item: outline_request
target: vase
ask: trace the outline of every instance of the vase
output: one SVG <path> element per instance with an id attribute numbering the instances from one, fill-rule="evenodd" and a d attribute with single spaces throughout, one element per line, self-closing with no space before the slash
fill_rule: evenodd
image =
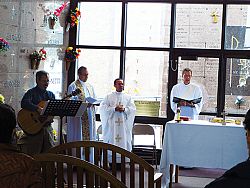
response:
<path id="1" fill-rule="evenodd" d="M 51 29 L 55 29 L 54 28 L 56 21 L 55 19 L 50 17 L 48 20 L 49 24 L 49 28 Z"/>
<path id="2" fill-rule="evenodd" d="M 65 63 L 66 72 L 67 71 L 68 71 L 70 67 L 72 61 L 68 61 L 68 59 Z"/>
<path id="3" fill-rule="evenodd" d="M 42 60 L 32 59 L 31 58 L 31 62 L 30 66 L 32 67 L 29 67 L 33 70 L 37 70 L 39 68 L 40 62 Z"/>

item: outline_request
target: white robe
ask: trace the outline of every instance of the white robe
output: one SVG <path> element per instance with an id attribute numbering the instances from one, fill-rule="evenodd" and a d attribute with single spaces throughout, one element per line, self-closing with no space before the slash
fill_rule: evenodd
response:
<path id="1" fill-rule="evenodd" d="M 172 87 L 170 98 L 171 109 L 172 109 L 175 114 L 177 110 L 177 103 L 174 103 L 173 101 L 173 97 L 176 97 L 188 100 L 191 100 L 196 99 L 202 97 L 201 102 L 197 104 L 194 105 L 194 107 L 185 106 L 181 106 L 181 116 L 187 116 L 191 118 L 192 119 L 198 119 L 198 116 L 201 111 L 203 103 L 203 97 L 202 92 L 199 86 L 195 84 L 191 83 L 190 83 L 186 85 L 183 83 L 179 83 Z"/>
<path id="2" fill-rule="evenodd" d="M 79 141 L 83 140 L 82 129 L 82 122 L 81 117 L 68 117 L 67 120 L 68 120 L 67 125 L 67 142 L 78 141 Z M 93 106 L 88 108 L 87 107 L 88 117 L 89 126 L 90 134 L 90 140 L 96 140 L 96 136 L 95 119 L 95 107 Z M 80 81 L 80 82 L 82 85 L 84 90 L 85 98 L 88 97 L 96 98 L 95 94 L 94 89 L 90 84 Z M 77 88 L 75 82 L 73 82 L 69 85 L 68 90 L 68 94 L 70 94 Z M 71 99 L 74 100 L 80 100 L 78 96 L 79 95 L 75 96 L 72 96 Z"/>
<path id="3" fill-rule="evenodd" d="M 104 142 L 119 146 L 129 151 L 133 150 L 132 149 L 132 130 L 135 116 L 136 108 L 134 103 L 130 96 L 121 92 L 113 92 L 105 97 L 104 101 L 101 103 L 100 108 L 100 113 L 101 121 L 102 125 L 103 137 Z M 121 112 L 115 111 L 115 109 L 118 104 L 122 104 L 125 109 L 125 112 Z"/>

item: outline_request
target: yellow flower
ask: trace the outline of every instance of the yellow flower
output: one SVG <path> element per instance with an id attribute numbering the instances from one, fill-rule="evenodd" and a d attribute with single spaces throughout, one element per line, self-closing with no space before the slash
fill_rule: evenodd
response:
<path id="1" fill-rule="evenodd" d="M 68 47 L 67 50 L 73 50 L 73 47 Z"/>
<path id="2" fill-rule="evenodd" d="M 5 101 L 4 102 L 5 99 L 3 95 L 1 93 L 0 95 L 0 103 L 4 103 Z"/>

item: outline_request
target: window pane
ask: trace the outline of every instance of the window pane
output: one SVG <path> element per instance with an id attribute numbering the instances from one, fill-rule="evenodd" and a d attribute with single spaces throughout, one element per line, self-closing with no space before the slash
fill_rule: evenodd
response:
<path id="1" fill-rule="evenodd" d="M 127 26 L 127 46 L 143 46 L 152 47 L 169 47 L 170 20 L 171 16 L 170 17 L 171 9 L 170 4 L 162 3 L 128 3 Z"/>
<path id="2" fill-rule="evenodd" d="M 136 101 L 151 101 L 153 102 L 141 103 L 141 105 L 145 107 L 149 106 L 148 111 L 152 111 L 152 116 L 155 116 L 154 110 L 157 110 L 157 105 L 160 106 L 160 112 L 159 116 L 166 116 L 166 108 L 167 88 L 168 66 L 167 68 L 168 62 L 168 52 L 139 51 L 127 51 L 126 55 L 125 76 L 126 74 L 125 81 L 125 91 L 133 96 Z M 139 109 L 137 109 L 137 113 L 143 114 L 139 112 Z M 155 102 L 154 101 L 158 101 L 159 103 Z M 151 112 L 148 112 L 149 115 Z"/>
<path id="3" fill-rule="evenodd" d="M 82 13 L 78 29 L 78 39 L 77 44 L 86 45 L 98 45 L 115 46 L 120 45 L 121 25 L 121 10 L 122 8 L 121 3 L 107 2 L 103 3 L 99 2 L 80 2 L 80 10 Z"/>
<path id="4" fill-rule="evenodd" d="M 227 15 L 225 39 L 225 48 L 228 49 L 238 50 L 239 49 L 245 49 L 250 47 L 250 42 L 249 38 L 250 30 L 249 32 L 250 20 L 250 15 L 249 13 L 250 5 L 228 5 L 227 8 Z"/>
<path id="5" fill-rule="evenodd" d="M 220 48 L 222 21 L 222 5 L 213 5 L 205 4 L 207 5 L 201 4 L 177 4 L 176 9 L 176 18 L 175 43 L 175 47 L 180 48 L 191 48 L 214 49 L 218 49 Z"/>
<path id="6" fill-rule="evenodd" d="M 197 61 L 183 60 L 179 59 L 178 76 L 178 83 L 182 82 L 182 70 L 187 67 L 191 69 L 192 71 L 192 77 L 191 82 L 192 82 L 200 86 L 202 90 L 204 102 L 202 110 L 202 112 L 216 112 L 217 102 L 217 97 L 218 79 L 219 59 L 215 58 L 203 58 L 199 57 Z"/>
<path id="7" fill-rule="evenodd" d="M 100 50 L 86 49 L 82 49 L 82 52 L 80 56 L 79 55 L 78 67 L 82 66 L 86 66 L 88 69 L 89 73 L 88 82 L 93 85 L 96 94 L 98 98 L 104 98 L 107 94 L 111 92 L 113 87 L 113 80 L 119 77 L 119 61 L 120 55 L 119 51 L 115 50 Z"/>
<path id="8" fill-rule="evenodd" d="M 236 59 L 229 58 L 227 61 L 226 83 L 225 102 L 225 108 L 226 112 L 230 113 L 245 114 L 250 107 L 250 102 L 249 104 L 250 98 L 250 60 L 248 59 Z"/>

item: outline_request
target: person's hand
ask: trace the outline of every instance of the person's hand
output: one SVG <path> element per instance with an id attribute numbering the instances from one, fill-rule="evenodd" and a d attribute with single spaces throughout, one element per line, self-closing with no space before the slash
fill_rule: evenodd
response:
<path id="1" fill-rule="evenodd" d="M 194 105 L 191 101 L 191 103 L 189 103 L 187 101 L 186 106 L 193 107 L 194 107 Z"/>
<path id="2" fill-rule="evenodd" d="M 38 107 L 36 111 L 37 111 L 40 115 L 43 109 L 42 107 L 38 106 Z"/>
<path id="3" fill-rule="evenodd" d="M 179 103 L 179 106 L 186 106 L 186 104 L 187 102 L 183 100 L 182 99 Z"/>
<path id="4" fill-rule="evenodd" d="M 124 105 L 117 105 L 115 109 L 115 111 L 124 112 L 125 110 L 126 109 L 122 106 Z"/>

